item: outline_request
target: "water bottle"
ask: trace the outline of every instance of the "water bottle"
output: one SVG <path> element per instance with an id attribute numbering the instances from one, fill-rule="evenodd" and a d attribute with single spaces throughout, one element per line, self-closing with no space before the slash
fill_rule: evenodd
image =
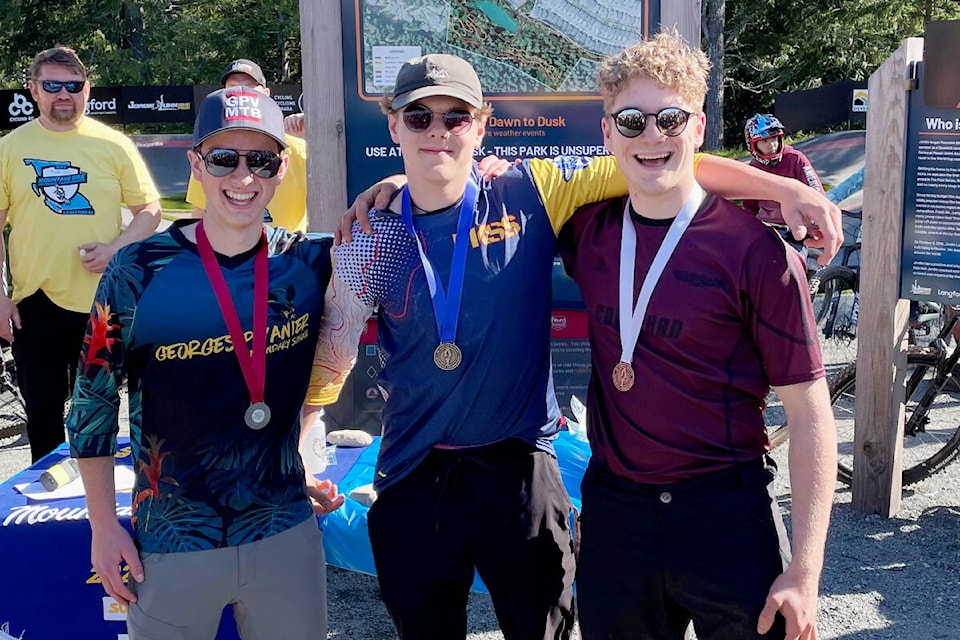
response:
<path id="1" fill-rule="evenodd" d="M 315 475 L 322 474 L 327 467 L 326 432 L 323 412 L 319 411 L 311 415 L 309 423 L 302 426 L 306 431 L 306 436 L 302 439 L 300 452 L 305 467 L 310 474 Z"/>
<path id="2" fill-rule="evenodd" d="M 69 483 L 80 476 L 78 465 L 76 459 L 72 458 L 67 458 L 52 466 L 42 473 L 39 480 L 44 489 L 49 492 L 53 491 Z"/>

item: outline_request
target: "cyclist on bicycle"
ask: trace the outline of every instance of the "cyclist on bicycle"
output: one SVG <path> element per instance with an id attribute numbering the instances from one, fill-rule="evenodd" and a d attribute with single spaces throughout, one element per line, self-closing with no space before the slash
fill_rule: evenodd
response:
<path id="1" fill-rule="evenodd" d="M 780 120 L 770 114 L 756 114 L 746 121 L 744 132 L 746 145 L 752 157 L 750 165 L 773 174 L 796 179 L 823 193 L 824 189 L 814 168 L 804 154 L 784 142 L 784 127 Z M 785 223 L 778 202 L 765 200 L 743 200 L 742 204 L 745 209 L 754 213 L 760 221 L 782 229 L 781 234 L 786 242 L 806 256 L 806 251 L 802 244 L 794 240 Z"/>

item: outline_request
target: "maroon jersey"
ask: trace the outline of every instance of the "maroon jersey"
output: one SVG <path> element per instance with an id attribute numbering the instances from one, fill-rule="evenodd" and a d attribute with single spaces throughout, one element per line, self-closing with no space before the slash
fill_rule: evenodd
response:
<path id="1" fill-rule="evenodd" d="M 637 382 L 625 393 L 614 388 L 611 374 L 620 357 L 618 284 L 624 197 L 581 207 L 560 232 L 560 248 L 567 270 L 580 286 L 589 319 L 592 369 L 587 402 L 589 438 L 595 460 L 612 472 L 640 483 L 661 484 L 693 477 L 759 457 L 770 447 L 761 413 L 769 387 L 802 383 L 825 376 L 802 259 L 770 229 L 724 200 L 708 195 L 671 257 L 650 299 L 632 362 Z M 638 236 L 634 298 L 671 222 L 647 219 L 631 213 Z"/>
<path id="2" fill-rule="evenodd" d="M 812 165 L 803 153 L 790 146 L 785 144 L 782 159 L 776 166 L 764 165 L 760 163 L 755 159 L 751 160 L 750 165 L 766 172 L 798 180 L 823 193 L 825 193 L 818 175 Z M 743 207 L 757 216 L 761 221 L 776 224 L 785 224 L 778 202 L 766 200 L 743 200 Z"/>

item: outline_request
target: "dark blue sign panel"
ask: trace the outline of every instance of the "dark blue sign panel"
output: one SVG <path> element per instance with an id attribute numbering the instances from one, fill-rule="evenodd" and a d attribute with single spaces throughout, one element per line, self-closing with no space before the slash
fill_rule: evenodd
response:
<path id="1" fill-rule="evenodd" d="M 192 85 L 166 86 L 131 86 L 123 87 L 122 95 L 124 115 L 123 121 L 128 124 L 133 123 L 178 122 L 193 122 L 195 118 L 193 105 L 194 89 Z"/>
<path id="2" fill-rule="evenodd" d="M 272 85 L 269 87 L 272 97 L 281 108 L 285 116 L 295 113 L 299 113 L 303 111 L 302 105 L 303 99 L 301 84 L 283 84 L 281 85 Z M 210 93 L 221 88 L 221 85 L 206 84 L 202 85 L 195 85 L 193 88 L 193 96 L 194 104 L 199 105 L 202 100 Z"/>
<path id="3" fill-rule="evenodd" d="M 27 88 L 16 90 L 0 90 L 0 129 L 13 129 L 39 116 L 39 111 Z"/>
<path id="4" fill-rule="evenodd" d="M 91 90 L 85 113 L 99 121 L 109 124 L 119 124 L 123 123 L 122 100 L 122 87 L 99 87 L 93 86 Z"/>
<path id="5" fill-rule="evenodd" d="M 901 260 L 900 297 L 914 299 L 931 299 L 956 303 L 960 297 L 960 177 L 960 109 L 953 108 L 939 109 L 928 107 L 921 89 L 910 92 L 906 148 L 903 233 Z M 920 89 L 925 81 L 923 63 L 917 63 Z"/>
<path id="6" fill-rule="evenodd" d="M 403 171 L 400 150 L 391 140 L 377 100 L 392 90 L 399 67 L 408 59 L 429 53 L 451 53 L 467 59 L 477 69 L 486 98 L 495 108 L 479 155 L 495 154 L 505 158 L 550 157 L 562 154 L 585 155 L 605 154 L 600 127 L 602 103 L 595 93 L 595 79 L 601 60 L 655 32 L 661 16 L 659 0 L 609 0 L 603 3 L 532 3 L 513 0 L 475 1 L 453 0 L 428 4 L 406 0 L 388 3 L 359 0 L 342 0 L 348 189 L 351 198 L 380 177 Z"/>
<path id="7" fill-rule="evenodd" d="M 13 129 L 40 116 L 39 110 L 32 98 L 28 88 L 17 90 L 0 90 L 0 130 Z M 122 123 L 120 87 L 92 87 L 85 112 L 100 121 L 110 124 L 117 124 Z"/>

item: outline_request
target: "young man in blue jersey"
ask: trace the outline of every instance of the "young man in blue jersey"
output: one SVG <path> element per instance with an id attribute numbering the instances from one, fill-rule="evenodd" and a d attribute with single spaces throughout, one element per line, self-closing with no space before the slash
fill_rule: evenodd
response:
<path id="1" fill-rule="evenodd" d="M 331 271 L 329 242 L 262 225 L 262 213 L 287 168 L 282 111 L 271 98 L 254 90 L 240 87 L 214 91 L 200 104 L 188 161 L 207 198 L 203 220 L 187 220 L 115 254 L 102 277 L 89 320 L 67 426 L 71 448 L 84 481 L 92 535 L 91 559 L 107 594 L 129 607 L 127 623 L 131 638 L 214 638 L 224 606 L 231 605 L 242 638 L 311 640 L 326 637 L 325 558 L 315 512 L 336 509 L 343 499 L 330 500 L 305 473 L 298 450 L 299 412 L 308 384 L 326 287 Z M 119 388 L 126 380 L 129 390 L 131 444 L 136 476 L 132 497 L 133 538 L 117 519 L 113 456 L 117 448 Z M 131 581 L 125 585 L 119 568 L 128 563 Z"/>
<path id="2" fill-rule="evenodd" d="M 568 638 L 572 627 L 573 548 L 568 524 L 570 507 L 550 441 L 559 429 L 560 413 L 553 391 L 549 354 L 550 283 L 557 231 L 576 207 L 606 195 L 626 193 L 626 185 L 612 158 L 523 161 L 492 182 L 484 182 L 474 169 L 473 154 L 480 144 L 490 107 L 484 102 L 477 74 L 466 61 L 451 55 L 429 55 L 406 62 L 399 73 L 394 94 L 382 102 L 392 139 L 401 147 L 408 184 L 404 192 L 371 216 L 373 235 L 358 235 L 337 250 L 308 404 L 315 408 L 330 402 L 323 385 L 339 385 L 351 368 L 366 320 L 378 309 L 378 345 L 382 368 L 379 383 L 385 398 L 381 447 L 374 484 L 379 494 L 367 517 L 382 597 L 402 638 L 464 638 L 466 631 L 466 602 L 475 569 L 488 587 L 505 639 Z"/>

